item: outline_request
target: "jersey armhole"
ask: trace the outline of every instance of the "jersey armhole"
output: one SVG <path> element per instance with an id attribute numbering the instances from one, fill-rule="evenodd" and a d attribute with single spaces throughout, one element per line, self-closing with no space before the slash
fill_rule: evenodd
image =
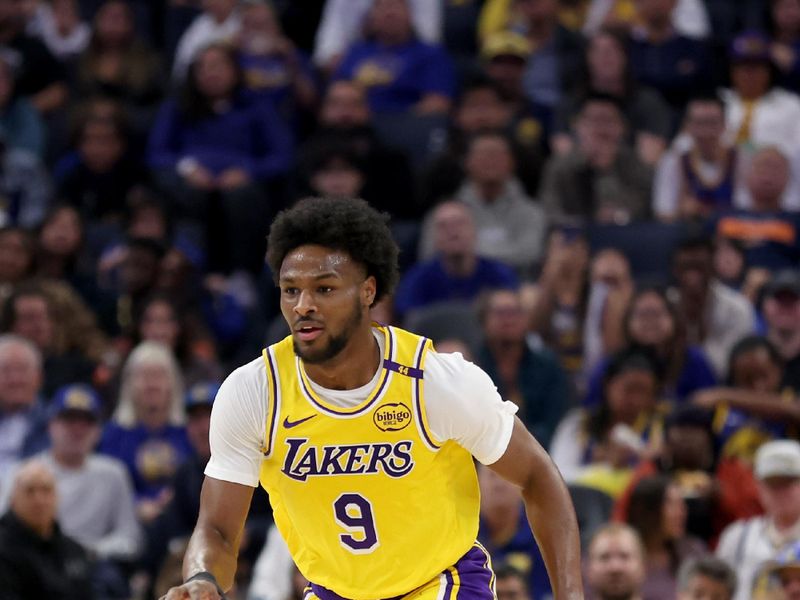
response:
<path id="1" fill-rule="evenodd" d="M 275 367 L 276 361 L 271 347 L 263 349 L 262 354 L 265 365 L 267 380 L 267 396 L 266 400 L 267 406 L 265 422 L 265 440 L 262 450 L 265 458 L 270 457 L 272 453 L 278 425 L 278 416 L 280 413 L 280 404 L 278 372 Z"/>
<path id="2" fill-rule="evenodd" d="M 417 420 L 421 436 L 426 446 L 432 451 L 437 452 L 445 443 L 437 439 L 433 434 L 428 423 L 427 412 L 424 397 L 424 366 L 425 360 L 429 352 L 434 348 L 431 340 L 423 337 L 415 354 L 415 362 L 414 367 L 423 373 L 422 378 L 416 378 L 412 386 L 415 411 L 417 412 Z"/>

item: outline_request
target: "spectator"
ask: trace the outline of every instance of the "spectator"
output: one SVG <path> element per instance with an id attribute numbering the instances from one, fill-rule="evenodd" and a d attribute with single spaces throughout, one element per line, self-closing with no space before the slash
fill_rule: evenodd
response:
<path id="1" fill-rule="evenodd" d="M 94 16 L 91 37 L 88 47 L 78 60 L 76 78 L 76 87 L 81 96 L 103 95 L 114 99 L 132 113 L 134 127 L 139 132 L 149 125 L 154 104 L 161 96 L 163 85 L 163 77 L 160 58 L 137 34 L 134 16 L 130 5 L 122 0 L 107 0 L 101 4 Z"/>
<path id="2" fill-rule="evenodd" d="M 56 490 L 56 479 L 49 466 L 38 460 L 34 460 L 25 464 L 17 473 L 13 486 L 10 509 L 0 520 L 0 580 L 3 586 L 3 596 L 9 600 L 24 600 L 30 598 L 58 598 L 64 600 L 91 600 L 94 596 L 91 583 L 92 566 L 86 551 L 78 544 L 62 532 L 56 519 L 58 500 Z"/>
<path id="3" fill-rule="evenodd" d="M 175 195 L 177 217 L 207 227 L 206 243 L 210 245 L 212 268 L 221 272 L 243 270 L 258 272 L 263 268 L 264 232 L 271 216 L 282 202 L 273 194 L 265 198 L 265 186 L 270 181 L 274 181 L 288 170 L 292 145 L 289 133 L 272 108 L 250 99 L 242 91 L 243 80 L 235 54 L 224 45 L 212 45 L 199 52 L 192 61 L 181 100 L 169 100 L 162 107 L 149 139 L 148 164 L 162 177 L 162 184 Z"/>
<path id="4" fill-rule="evenodd" d="M 793 390 L 796 395 L 800 393 L 800 276 L 796 271 L 788 269 L 780 271 L 773 276 L 764 289 L 762 310 L 766 327 L 766 336 L 778 351 L 784 364 L 784 379 L 782 383 L 783 387 Z"/>
<path id="5" fill-rule="evenodd" d="M 645 556 L 643 544 L 636 531 L 628 525 L 614 523 L 603 526 L 595 532 L 589 545 L 586 563 L 587 598 L 595 600 L 643 600 L 642 588 L 645 577 Z"/>
<path id="6" fill-rule="evenodd" d="M 90 35 L 90 27 L 81 20 L 79 2 L 75 0 L 50 0 L 52 1 L 38 3 L 33 19 L 29 21 L 26 29 L 28 33 L 38 37 L 47 47 L 54 57 L 63 63 L 68 64 L 84 50 L 89 43 Z"/>
<path id="7" fill-rule="evenodd" d="M 757 451 L 755 463 L 755 475 L 758 480 L 759 494 L 765 510 L 765 515 L 735 522 L 724 530 L 716 551 L 717 556 L 725 561 L 738 575 L 739 583 L 734 600 L 750 600 L 756 574 L 766 560 L 773 558 L 779 550 L 800 540 L 797 532 L 800 525 L 800 444 L 792 440 L 779 440 L 766 443 Z"/>
<path id="8" fill-rule="evenodd" d="M 670 297 L 675 301 L 687 327 L 687 343 L 701 347 L 711 363 L 718 378 L 725 379 L 727 362 L 731 348 L 742 337 L 754 331 L 755 327 L 753 308 L 743 295 L 728 288 L 713 278 L 713 247 L 708 238 L 698 236 L 685 238 L 673 252 L 671 271 L 677 286 L 670 293 Z"/>
<path id="9" fill-rule="evenodd" d="M 681 489 L 667 477 L 659 476 L 642 478 L 632 490 L 628 510 L 628 523 L 640 534 L 645 550 L 646 577 L 642 588 L 644 598 L 674 598 L 677 591 L 677 582 L 676 577 L 679 566 L 684 560 L 701 556 L 706 550 L 705 545 L 697 538 L 687 534 L 686 529 L 687 510 Z"/>
<path id="10" fill-rule="evenodd" d="M 543 560 L 533 535 L 524 525 L 526 517 L 519 490 L 490 469 L 482 466 L 477 469 L 481 498 L 478 540 L 484 545 L 494 561 L 516 564 L 533 598 L 548 598 L 553 596 Z"/>
<path id="11" fill-rule="evenodd" d="M 367 176 L 361 157 L 353 149 L 344 144 L 328 147 L 320 147 L 314 157 L 309 157 L 308 171 L 306 175 L 307 185 L 312 195 L 335 199 L 362 197 L 362 192 Z"/>
<path id="12" fill-rule="evenodd" d="M 661 447 L 662 420 L 657 407 L 659 380 L 657 367 L 649 355 L 639 351 L 628 351 L 616 355 L 611 362 L 605 376 L 601 404 L 593 409 L 575 409 L 567 414 L 555 430 L 549 453 L 567 482 L 575 482 L 596 487 L 612 496 L 619 496 L 627 486 L 635 466 L 646 452 L 654 452 Z"/>
<path id="13" fill-rule="evenodd" d="M 725 124 L 725 104 L 716 96 L 696 96 L 688 103 L 684 120 L 684 127 L 691 147 L 684 149 L 678 143 L 662 157 L 656 173 L 653 194 L 653 211 L 660 220 L 668 222 L 678 220 L 684 221 L 708 218 L 713 212 L 733 207 L 736 189 L 739 182 L 739 160 L 737 150 L 724 138 Z"/>
<path id="14" fill-rule="evenodd" d="M 394 298 L 395 312 L 400 319 L 413 310 L 438 303 L 456 301 L 469 302 L 476 299 L 482 290 L 493 288 L 505 288 L 516 289 L 519 285 L 517 277 L 509 267 L 497 261 L 478 256 L 476 246 L 476 227 L 469 207 L 462 202 L 446 201 L 435 208 L 431 217 L 436 255 L 430 260 L 415 264 L 402 278 Z"/>
<path id="15" fill-rule="evenodd" d="M 352 152 L 364 166 L 365 179 L 361 196 L 379 210 L 387 212 L 396 219 L 416 219 L 421 217 L 423 212 L 418 203 L 409 200 L 415 198 L 414 179 L 408 156 L 386 146 L 379 140 L 375 132 L 365 90 L 357 84 L 347 81 L 331 82 L 325 93 L 319 112 L 319 127 L 305 144 L 300 155 L 299 163 L 306 172 L 317 158 L 334 148 L 345 147 Z"/>
<path id="16" fill-rule="evenodd" d="M 407 0 L 375 0 L 368 15 L 365 27 L 368 34 L 367 41 L 357 43 L 351 47 L 334 73 L 333 78 L 351 80 L 363 86 L 366 90 L 371 110 L 377 114 L 403 112 L 411 110 L 421 115 L 446 113 L 450 108 L 455 86 L 453 67 L 447 54 L 440 46 L 426 44 L 415 37 Z"/>
<path id="17" fill-rule="evenodd" d="M 689 99 L 697 90 L 709 85 L 709 78 L 712 74 L 710 55 L 704 43 L 681 35 L 673 28 L 672 21 L 676 0 L 641 0 L 636 3 L 636 17 L 638 24 L 632 31 L 629 53 L 633 77 L 642 84 L 650 86 L 658 90 L 677 115 L 681 113 Z"/>
<path id="18" fill-rule="evenodd" d="M 21 336 L 35 344 L 43 359 L 43 370 L 42 393 L 49 398 L 60 387 L 71 382 L 91 383 L 95 365 L 86 356 L 68 347 L 64 324 L 57 319 L 54 306 L 44 287 L 38 284 L 31 282 L 17 287 L 4 304 L 0 324 L 0 331 Z"/>
<path id="19" fill-rule="evenodd" d="M 81 211 L 82 217 L 90 222 L 101 221 L 108 225 L 119 225 L 127 214 L 131 191 L 147 182 L 147 174 L 141 162 L 132 150 L 129 128 L 121 105 L 111 102 L 107 104 L 110 114 L 104 115 L 91 108 L 79 117 L 74 136 L 74 150 L 61 159 L 55 168 L 59 197 Z"/>
<path id="20" fill-rule="evenodd" d="M 678 589 L 677 600 L 699 600 L 703 599 L 724 600 L 733 600 L 737 585 L 737 575 L 726 563 L 715 557 L 709 556 L 686 561 L 680 567 L 677 578 L 678 582 Z"/>
<path id="21" fill-rule="evenodd" d="M 712 367 L 699 347 L 687 344 L 681 316 L 663 289 L 656 287 L 643 287 L 632 297 L 624 319 L 622 337 L 626 346 L 646 348 L 658 358 L 664 379 L 661 394 L 667 400 L 681 402 L 687 400 L 693 392 L 716 384 L 716 378 Z M 608 361 L 604 360 L 596 366 L 590 377 L 588 390 L 584 405 L 595 406 L 600 398 L 600 386 Z"/>
<path id="22" fill-rule="evenodd" d="M 719 535 L 726 526 L 737 519 L 755 516 L 762 513 L 756 485 L 750 465 L 731 457 L 719 457 L 716 448 L 716 440 L 712 430 L 713 412 L 690 405 L 676 408 L 666 418 L 664 426 L 664 443 L 660 453 L 651 459 L 642 461 L 637 467 L 627 488 L 614 506 L 614 519 L 621 521 L 627 520 L 631 493 L 642 479 L 655 475 L 664 475 L 679 487 L 687 507 L 687 531 L 712 546 L 716 544 Z"/>
<path id="23" fill-rule="evenodd" d="M 35 260 L 35 244 L 33 239 L 26 230 L 18 227 L 0 226 L 0 297 L 4 300 L 10 295 L 15 285 L 31 276 L 34 270 Z"/>
<path id="24" fill-rule="evenodd" d="M 44 157 L 46 133 L 43 121 L 28 99 L 19 94 L 17 88 L 17 70 L 7 57 L 0 56 L 0 126 L 5 132 L 5 143 L 7 148 L 13 150 L 23 150 L 34 155 L 40 159 Z"/>
<path id="25" fill-rule="evenodd" d="M 14 224 L 29 228 L 37 226 L 48 209 L 51 193 L 51 183 L 49 173 L 38 157 L 25 150 L 7 146 L 6 133 L 0 125 L 0 195 L 7 200 L 0 207 L 0 226 Z"/>
<path id="26" fill-rule="evenodd" d="M 580 110 L 583 98 L 594 92 L 604 93 L 619 99 L 625 120 L 628 124 L 627 141 L 634 148 L 641 162 L 648 165 L 655 164 L 665 149 L 672 131 L 671 114 L 669 108 L 657 92 L 647 87 L 636 84 L 630 72 L 626 38 L 612 30 L 602 29 L 591 37 L 585 53 L 585 64 L 582 70 L 584 76 L 578 81 L 576 88 L 559 107 L 555 119 L 554 132 L 550 144 L 559 155 L 568 154 L 573 147 L 573 141 L 570 135 L 571 124 Z"/>
<path id="27" fill-rule="evenodd" d="M 575 122 L 576 144 L 573 150 L 565 156 L 553 156 L 546 165 L 540 194 L 549 218 L 557 222 L 592 222 L 622 224 L 647 218 L 650 212 L 650 193 L 652 182 L 652 169 L 639 160 L 634 150 L 625 142 L 625 124 L 620 101 L 615 97 L 594 92 L 584 99 Z"/>
<path id="28" fill-rule="evenodd" d="M 504 399 L 513 401 L 519 408 L 518 416 L 542 446 L 548 447 L 554 431 L 570 405 L 568 381 L 555 356 L 545 348 L 533 349 L 526 342 L 526 316 L 518 294 L 512 290 L 491 290 L 484 293 L 479 306 L 479 315 L 483 332 L 483 344 L 476 354 L 476 361 L 492 379 Z"/>
<path id="29" fill-rule="evenodd" d="M 612 26 L 627 29 L 636 25 L 636 18 L 635 3 L 624 0 L 591 0 L 583 29 L 584 34 L 591 35 L 600 27 Z M 705 39 L 711 32 L 711 26 L 706 8 L 701 0 L 677 0 L 672 15 L 672 26 L 680 34 L 693 39 Z"/>
<path id="30" fill-rule="evenodd" d="M 197 56 L 202 50 L 210 45 L 233 42 L 241 29 L 241 18 L 237 8 L 238 0 L 202 0 L 201 4 L 203 12 L 194 19 L 188 29 L 184 32 L 179 41 L 175 52 L 172 73 L 175 80 L 179 83 L 186 78 L 192 64 L 197 60 Z"/>
<path id="31" fill-rule="evenodd" d="M 765 574 L 769 575 L 778 580 L 779 587 L 783 592 L 782 598 L 786 600 L 798 600 L 800 596 L 800 560 L 798 560 L 798 551 L 799 541 L 791 544 L 781 551 L 775 559 L 767 563 L 764 568 Z"/>
<path id="32" fill-rule="evenodd" d="M 190 454 L 191 450 L 184 426 L 183 385 L 177 364 L 169 349 L 155 342 L 143 342 L 133 350 L 127 359 L 123 370 L 118 404 L 111 421 L 104 430 L 99 447 L 101 452 L 124 461 L 132 477 L 135 491 L 138 518 L 145 524 L 153 521 L 162 511 L 170 496 L 167 484 L 178 468 Z"/>
<path id="33" fill-rule="evenodd" d="M 527 600 L 531 598 L 527 582 L 522 572 L 509 564 L 503 563 L 494 565 L 496 594 L 498 600 Z"/>
<path id="34" fill-rule="evenodd" d="M 45 411 L 39 395 L 43 375 L 41 357 L 35 346 L 24 338 L 10 334 L 0 335 L 0 480 L 8 468 L 15 462 L 34 453 L 47 445 L 45 426 Z"/>
<path id="35" fill-rule="evenodd" d="M 514 162 L 510 142 L 503 134 L 488 132 L 478 134 L 470 141 L 465 159 L 466 177 L 455 198 L 466 204 L 472 212 L 477 230 L 477 254 L 500 261 L 512 267 L 520 274 L 528 274 L 541 259 L 547 226 L 542 209 L 525 195 L 519 182 L 514 176 Z M 423 225 L 423 235 L 420 244 L 420 255 L 425 258 L 432 254 L 433 240 L 430 215 Z"/>
<path id="36" fill-rule="evenodd" d="M 772 40 L 770 51 L 772 60 L 779 73 L 779 81 L 782 86 L 795 92 L 800 91 L 800 33 L 800 4 L 795 0 L 773 0 L 770 4 L 770 12 L 772 28 L 771 34 Z"/>
<path id="37" fill-rule="evenodd" d="M 17 91 L 22 95 L 29 97 L 33 105 L 41 114 L 46 115 L 62 107 L 67 99 L 68 91 L 64 82 L 65 76 L 63 67 L 52 55 L 42 42 L 24 33 L 25 24 L 22 3 L 17 0 L 0 0 L 0 45 L 8 50 L 18 68 Z"/>
<path id="38" fill-rule="evenodd" d="M 237 42 L 246 87 L 258 95 L 270 99 L 289 122 L 296 121 L 297 111 L 310 112 L 316 107 L 318 96 L 311 66 L 308 61 L 283 32 L 274 8 L 268 0 L 249 0 L 241 7 L 241 27 Z"/>
<path id="39" fill-rule="evenodd" d="M 796 214 L 787 212 L 781 208 L 782 195 L 789 181 L 790 165 L 785 155 L 775 147 L 768 147 L 757 151 L 749 165 L 746 182 L 752 204 L 749 210 L 724 211 L 709 223 L 718 238 L 730 239 L 741 244 L 745 248 L 744 257 L 746 270 L 760 269 L 769 271 L 797 266 L 800 256 L 800 219 Z"/>

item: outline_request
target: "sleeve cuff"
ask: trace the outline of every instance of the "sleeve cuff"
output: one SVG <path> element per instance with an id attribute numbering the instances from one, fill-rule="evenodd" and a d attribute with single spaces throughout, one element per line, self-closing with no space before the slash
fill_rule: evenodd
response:
<path id="1" fill-rule="evenodd" d="M 209 463 L 204 470 L 204 474 L 215 479 L 256 488 L 258 485 L 258 477 L 254 478 L 250 475 L 228 470 L 223 468 L 217 467 Z"/>

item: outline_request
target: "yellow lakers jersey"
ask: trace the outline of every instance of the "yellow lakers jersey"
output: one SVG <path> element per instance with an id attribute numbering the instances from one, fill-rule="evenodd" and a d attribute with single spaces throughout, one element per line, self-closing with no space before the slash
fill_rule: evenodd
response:
<path id="1" fill-rule="evenodd" d="M 394 597 L 414 590 L 452 565 L 471 548 L 478 531 L 479 493 L 472 455 L 452 441 L 441 442 L 433 437 L 427 425 L 424 398 L 424 359 L 432 347 L 430 340 L 393 327 L 379 327 L 386 341 L 378 383 L 361 404 L 347 410 L 331 405 L 314 393 L 300 359 L 294 354 L 291 336 L 263 351 L 269 386 L 266 441 L 260 481 L 271 497 L 275 521 L 302 575 L 348 599 L 365 600 Z"/>

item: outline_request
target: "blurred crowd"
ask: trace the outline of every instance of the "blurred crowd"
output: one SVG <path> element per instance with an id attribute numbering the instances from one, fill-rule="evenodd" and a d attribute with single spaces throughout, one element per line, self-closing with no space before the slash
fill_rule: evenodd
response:
<path id="1" fill-rule="evenodd" d="M 197 515 L 213 397 L 227 374 L 288 333 L 263 256 L 269 224 L 277 212 L 304 196 L 361 197 L 386 213 L 400 253 L 402 278 L 394 297 L 374 308 L 374 318 L 430 336 L 440 351 L 459 352 L 484 368 L 561 470 L 573 496 L 584 544 L 587 597 L 598 600 L 800 599 L 800 0 L 0 0 L 0 598 L 106 599 L 155 598 L 181 579 L 180 559 Z M 494 556 L 499 600 L 551 598 L 547 576 L 515 488 L 481 467 L 481 540 Z M 263 600 L 301 599 L 304 583 L 273 526 L 268 498 L 259 491 L 250 510 L 233 598 Z"/>

